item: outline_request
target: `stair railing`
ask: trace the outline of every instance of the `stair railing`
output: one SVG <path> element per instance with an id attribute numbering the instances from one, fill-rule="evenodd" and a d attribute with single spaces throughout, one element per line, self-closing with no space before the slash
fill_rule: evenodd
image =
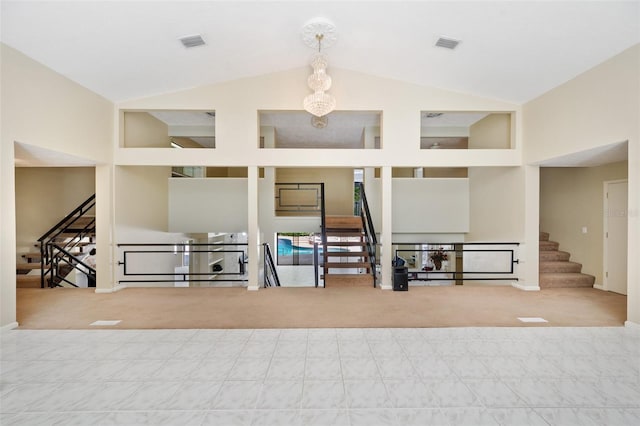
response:
<path id="1" fill-rule="evenodd" d="M 355 185 L 359 188 L 360 202 L 360 207 L 359 209 L 365 234 L 366 246 L 369 260 L 371 267 L 371 271 L 373 279 L 373 286 L 376 287 L 376 281 L 377 277 L 376 268 L 376 262 L 377 239 L 365 191 L 363 182 L 356 182 Z"/>
<path id="2" fill-rule="evenodd" d="M 321 217 L 321 234 L 323 254 L 323 277 L 326 278 L 328 271 L 327 263 L 328 251 L 327 242 L 326 219 L 325 198 L 324 183 L 320 183 L 320 195 Z M 316 280 L 316 282 L 316 288 L 318 285 Z M 316 272 L 316 277 L 318 275 Z"/>
<path id="3" fill-rule="evenodd" d="M 69 239 L 61 248 L 67 250 L 78 246 L 83 238 L 95 232 L 95 219 L 93 219 L 79 229 L 73 226 L 91 210 L 95 205 L 95 194 L 93 194 L 38 239 L 40 253 L 41 271 L 41 288 L 44 288 L 47 274 L 50 274 L 50 279 L 49 286 L 54 287 L 54 274 L 52 261 L 56 251 L 54 247 L 59 242 L 58 239 L 62 234 L 69 233 L 70 230 L 75 233 Z"/>
<path id="4" fill-rule="evenodd" d="M 276 266 L 268 243 L 263 243 L 264 251 L 264 288 L 273 286 L 280 287 L 280 281 L 277 272 Z"/>
<path id="5" fill-rule="evenodd" d="M 52 287 L 56 286 L 60 286 L 59 282 L 63 281 L 74 287 L 78 287 L 77 285 L 67 279 L 69 272 L 68 270 L 61 274 L 61 265 L 66 265 L 72 269 L 70 270 L 77 270 L 92 278 L 95 284 L 96 270 L 92 267 L 85 263 L 74 255 L 56 244 L 51 244 L 52 255 L 51 260 L 51 277 L 50 284 Z"/>

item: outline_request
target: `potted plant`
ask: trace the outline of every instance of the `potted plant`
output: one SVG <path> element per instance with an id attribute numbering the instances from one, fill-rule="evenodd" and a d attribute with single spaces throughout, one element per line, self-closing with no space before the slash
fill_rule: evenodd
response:
<path id="1" fill-rule="evenodd" d="M 442 262 L 448 260 L 448 255 L 441 246 L 440 248 L 432 252 L 432 253 L 429 257 L 433 262 L 436 270 L 440 270 L 442 266 Z"/>

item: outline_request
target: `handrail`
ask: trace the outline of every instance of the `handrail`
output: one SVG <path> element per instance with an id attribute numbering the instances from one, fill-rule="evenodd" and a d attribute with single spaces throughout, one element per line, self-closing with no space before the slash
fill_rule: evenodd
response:
<path id="1" fill-rule="evenodd" d="M 57 237 L 66 232 L 95 205 L 96 194 L 93 194 L 39 238 L 38 240 L 40 251 L 41 288 L 45 287 L 45 278 L 47 274 L 51 274 L 50 286 L 54 286 L 53 255 L 53 249 L 52 244 L 54 244 Z M 91 232 L 95 227 L 95 219 L 93 219 L 72 237 L 70 237 L 70 241 L 65 244 L 65 248 L 72 248 L 77 246 L 85 235 Z M 48 263 L 49 267 L 45 268 Z"/>
<path id="2" fill-rule="evenodd" d="M 179 254 L 183 255 L 208 254 L 225 255 L 229 254 L 245 260 L 247 243 L 231 243 L 211 242 L 207 243 L 118 243 L 117 248 L 128 247 L 141 249 L 123 249 L 122 254 L 122 260 L 118 261 L 118 265 L 123 267 L 123 277 L 135 277 L 135 279 L 121 279 L 118 283 L 166 283 L 213 282 L 218 281 L 225 282 L 247 282 L 246 272 L 239 262 L 228 262 L 224 264 L 224 271 L 214 269 L 215 265 L 219 264 L 217 260 L 206 266 L 211 266 L 211 270 L 195 272 L 191 271 L 182 272 L 178 271 L 166 272 L 155 270 L 145 271 L 135 270 L 136 260 L 145 255 L 166 256 Z M 229 272 L 229 268 L 238 264 L 238 270 Z M 216 281 L 217 276 L 224 278 Z M 137 277 L 152 277 L 147 279 Z M 146 249 L 151 246 L 155 249 Z M 163 251 L 162 247 L 168 248 Z"/>
<path id="3" fill-rule="evenodd" d="M 373 279 L 373 284 L 375 288 L 377 276 L 376 271 L 376 257 L 377 239 L 370 211 L 365 192 L 364 185 L 361 181 L 354 184 L 359 187 L 361 208 L 359 209 L 365 233 L 367 248 Z"/>
<path id="4" fill-rule="evenodd" d="M 269 273 L 271 273 L 272 278 L 273 276 L 275 286 L 280 287 L 280 283 L 275 264 L 270 248 L 268 243 L 263 243 L 264 251 L 264 273 L 263 271 L 264 278 L 264 287 L 271 287 L 272 284 L 269 278 Z"/>
<path id="5" fill-rule="evenodd" d="M 433 280 L 442 281 L 488 281 L 501 280 L 518 281 L 518 277 L 513 276 L 515 272 L 515 265 L 520 263 L 516 257 L 515 248 L 467 248 L 463 246 L 520 246 L 519 242 L 492 242 L 392 242 L 392 246 L 420 246 L 420 248 L 395 248 L 394 259 L 401 258 L 403 252 L 414 254 L 419 253 L 431 253 L 435 252 L 456 253 L 454 260 L 465 253 L 481 253 L 496 254 L 501 253 L 508 256 L 508 268 L 504 270 L 491 270 L 487 269 L 469 270 L 460 269 L 454 263 L 454 270 L 441 270 L 432 265 L 424 268 L 416 263 L 416 269 L 408 271 L 409 280 L 429 281 Z M 429 248 L 421 248 L 425 245 Z"/>
<path id="6" fill-rule="evenodd" d="M 93 194 L 79 206 L 61 220 L 37 240 L 40 242 L 47 238 L 50 234 L 62 227 L 62 225 L 66 223 L 72 217 L 77 213 L 82 212 L 82 214 L 86 213 L 86 211 L 93 207 L 95 203 L 90 206 L 85 211 L 84 209 L 87 205 L 95 200 L 96 195 Z M 67 227 L 75 222 L 80 216 L 79 216 L 68 224 Z"/>
<path id="7" fill-rule="evenodd" d="M 59 285 L 53 281 L 57 278 L 75 287 L 79 287 L 77 285 L 71 282 L 64 277 L 58 274 L 58 265 L 60 260 L 64 260 L 69 266 L 86 274 L 95 277 L 96 275 L 96 270 L 92 267 L 79 259 L 73 254 L 56 244 L 51 244 L 52 256 L 52 269 L 51 267 L 52 277 L 51 281 L 52 285 Z M 78 266 L 81 266 L 87 270 L 84 270 Z M 66 255 L 69 259 L 65 259 Z"/>
<path id="8" fill-rule="evenodd" d="M 323 252 L 323 276 L 325 279 L 328 273 L 327 260 L 328 253 L 327 238 L 326 218 L 325 199 L 324 183 L 321 183 L 321 233 Z"/>

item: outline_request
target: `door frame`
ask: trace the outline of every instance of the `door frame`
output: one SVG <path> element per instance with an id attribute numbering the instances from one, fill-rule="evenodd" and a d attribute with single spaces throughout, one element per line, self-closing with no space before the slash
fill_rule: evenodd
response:
<path id="1" fill-rule="evenodd" d="M 603 182 L 603 232 L 602 236 L 603 240 L 603 262 L 602 277 L 603 281 L 602 286 L 602 290 L 606 291 L 610 291 L 609 286 L 609 282 L 607 274 L 608 268 L 608 260 L 609 262 L 608 253 L 607 234 L 609 227 L 609 220 L 608 209 L 609 205 L 608 194 L 608 188 L 610 184 L 627 183 L 628 185 L 628 179 L 618 179 L 616 180 L 608 180 Z M 628 255 L 628 246 L 627 248 L 627 257 Z M 627 198 L 628 196 L 628 189 L 627 191 Z M 628 288 L 628 281 L 627 283 L 627 290 Z M 627 222 L 628 220 L 628 214 L 627 216 Z"/>

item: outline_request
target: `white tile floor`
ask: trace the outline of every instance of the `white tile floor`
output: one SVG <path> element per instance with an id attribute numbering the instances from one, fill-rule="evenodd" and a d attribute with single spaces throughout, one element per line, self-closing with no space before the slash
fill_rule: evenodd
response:
<path id="1" fill-rule="evenodd" d="M 1 425 L 350 425 L 640 425 L 640 330 L 636 328 L 571 328 L 527 327 L 519 328 L 218 330 L 155 330 L 9 331 L 1 334 L 0 395 Z"/>

